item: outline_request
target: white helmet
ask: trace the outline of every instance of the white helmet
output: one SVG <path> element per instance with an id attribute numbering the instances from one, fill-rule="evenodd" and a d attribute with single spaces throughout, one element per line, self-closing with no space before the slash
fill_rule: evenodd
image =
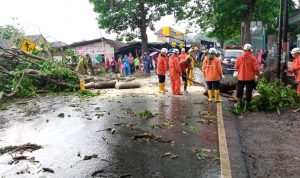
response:
<path id="1" fill-rule="evenodd" d="M 176 47 L 173 51 L 173 53 L 178 54 L 179 54 L 179 51 Z"/>
<path id="2" fill-rule="evenodd" d="M 166 48 L 162 48 L 161 51 L 161 53 L 168 53 L 168 50 Z"/>
<path id="3" fill-rule="evenodd" d="M 182 47 L 181 52 L 185 52 L 185 48 L 183 48 Z"/>
<path id="4" fill-rule="evenodd" d="M 296 47 L 297 48 L 293 48 L 291 52 L 292 55 L 296 53 L 300 53 L 300 48 Z"/>
<path id="5" fill-rule="evenodd" d="M 251 51 L 252 49 L 252 48 L 251 44 L 245 44 L 243 48 L 243 50 L 247 51 Z"/>
<path id="6" fill-rule="evenodd" d="M 210 48 L 208 52 L 209 54 L 213 54 L 213 55 L 217 54 L 217 50 L 214 48 Z"/>

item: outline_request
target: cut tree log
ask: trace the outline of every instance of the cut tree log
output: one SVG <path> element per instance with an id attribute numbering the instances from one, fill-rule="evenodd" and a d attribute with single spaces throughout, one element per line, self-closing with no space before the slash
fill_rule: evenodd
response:
<path id="1" fill-rule="evenodd" d="M 128 82 L 117 82 L 115 86 L 117 89 L 129 89 L 136 88 L 140 88 L 141 86 L 140 82 L 136 81 L 132 81 Z"/>
<path id="2" fill-rule="evenodd" d="M 115 88 L 115 86 L 117 82 L 115 81 L 107 81 L 103 82 L 96 82 L 95 85 L 95 89 L 104 89 L 111 88 Z"/>
<path id="3" fill-rule="evenodd" d="M 87 89 L 95 88 L 95 83 L 94 82 L 90 82 L 85 84 L 84 83 L 84 88 Z"/>

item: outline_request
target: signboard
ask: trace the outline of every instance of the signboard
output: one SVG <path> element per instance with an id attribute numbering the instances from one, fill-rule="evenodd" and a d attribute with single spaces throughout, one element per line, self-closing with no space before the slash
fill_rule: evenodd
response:
<path id="1" fill-rule="evenodd" d="M 173 28 L 169 26 L 164 27 L 162 29 L 162 33 L 163 35 L 168 37 L 172 37 L 176 39 L 181 40 L 183 41 L 185 36 L 184 37 L 184 33 L 181 32 L 176 30 Z"/>
<path id="2" fill-rule="evenodd" d="M 24 39 L 21 46 L 21 50 L 29 53 L 32 53 L 36 45 L 35 43 L 30 41 L 31 40 Z"/>

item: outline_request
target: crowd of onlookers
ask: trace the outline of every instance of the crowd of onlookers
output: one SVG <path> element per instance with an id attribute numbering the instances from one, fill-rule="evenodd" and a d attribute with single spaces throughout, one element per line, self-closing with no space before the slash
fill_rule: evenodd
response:
<path id="1" fill-rule="evenodd" d="M 150 70 L 156 68 L 156 63 L 157 55 L 150 56 L 146 53 L 142 56 L 133 56 L 130 52 L 127 56 L 127 54 L 123 55 L 119 55 L 117 59 L 116 60 L 113 56 L 111 59 L 106 59 L 104 63 L 104 67 L 106 72 L 120 73 L 122 75 L 128 76 L 135 73 L 140 73 L 145 71 L 146 73 L 150 75 Z"/>

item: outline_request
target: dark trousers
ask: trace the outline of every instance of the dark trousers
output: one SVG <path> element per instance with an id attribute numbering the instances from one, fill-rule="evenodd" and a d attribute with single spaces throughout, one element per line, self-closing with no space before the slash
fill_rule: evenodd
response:
<path id="1" fill-rule="evenodd" d="M 219 83 L 221 82 L 217 81 L 206 81 L 207 86 L 208 90 L 213 90 L 211 89 L 215 90 L 219 90 Z"/>
<path id="2" fill-rule="evenodd" d="M 186 79 L 187 73 L 182 73 L 182 80 L 184 83 L 184 91 L 188 90 L 187 89 L 187 77 Z"/>
<path id="3" fill-rule="evenodd" d="M 255 86 L 255 82 L 254 80 L 246 81 L 241 81 L 239 80 L 237 84 L 237 97 L 238 99 L 242 99 L 243 97 L 243 92 L 245 85 L 246 87 L 246 102 L 250 103 L 252 97 L 252 93 Z"/>
<path id="4" fill-rule="evenodd" d="M 165 81 L 165 75 L 158 75 L 159 83 L 164 83 Z"/>

